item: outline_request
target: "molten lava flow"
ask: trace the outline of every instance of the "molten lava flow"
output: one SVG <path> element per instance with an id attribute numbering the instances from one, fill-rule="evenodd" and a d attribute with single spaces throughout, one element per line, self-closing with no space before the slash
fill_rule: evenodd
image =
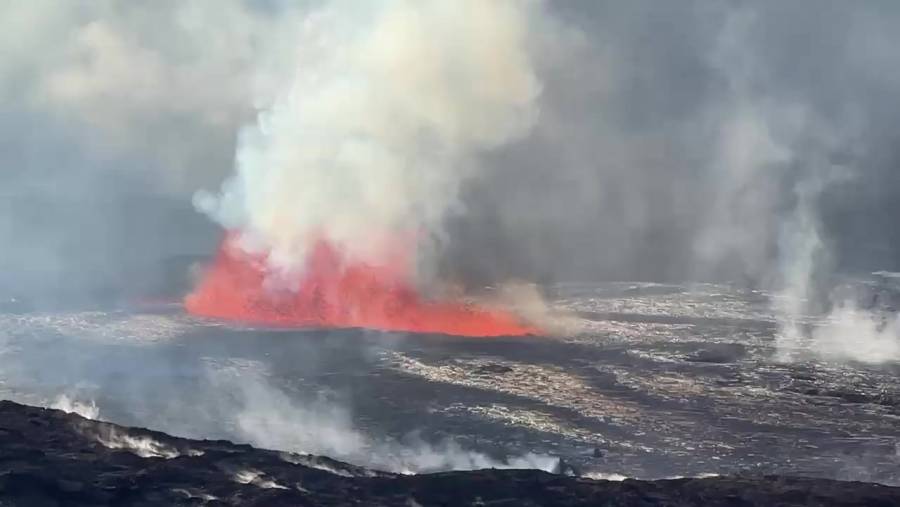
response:
<path id="1" fill-rule="evenodd" d="M 446 302 L 425 301 L 416 291 L 411 281 L 409 264 L 403 256 L 391 256 L 392 261 L 383 265 L 374 265 L 348 262 L 329 242 L 318 241 L 307 259 L 298 287 L 287 290 L 273 290 L 267 280 L 268 273 L 264 258 L 252 256 L 242 251 L 231 237 L 226 237 L 215 259 L 194 291 L 185 300 L 185 308 L 193 314 L 249 323 L 294 327 L 353 327 L 472 336 L 491 336 L 537 334 L 537 330 L 524 325 L 512 313 L 478 307 L 458 301 Z"/>

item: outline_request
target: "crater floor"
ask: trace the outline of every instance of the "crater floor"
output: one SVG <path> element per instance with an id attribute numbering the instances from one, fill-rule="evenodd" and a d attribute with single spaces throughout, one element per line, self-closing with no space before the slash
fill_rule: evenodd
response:
<path id="1" fill-rule="evenodd" d="M 322 454 L 361 465 L 404 473 L 508 465 L 551 469 L 558 456 L 583 476 L 651 479 L 733 473 L 784 474 L 900 485 L 900 364 L 878 366 L 822 360 L 812 352 L 791 363 L 776 361 L 771 295 L 723 286 L 610 283 L 552 287 L 548 305 L 578 331 L 555 337 L 477 338 L 379 333 L 360 330 L 270 330 L 230 326 L 185 316 L 177 306 L 108 311 L 0 313 L 0 396 L 37 405 L 59 405 L 60 395 L 83 403 L 94 400 L 102 420 L 151 428 L 190 438 L 223 438 L 281 450 Z"/>

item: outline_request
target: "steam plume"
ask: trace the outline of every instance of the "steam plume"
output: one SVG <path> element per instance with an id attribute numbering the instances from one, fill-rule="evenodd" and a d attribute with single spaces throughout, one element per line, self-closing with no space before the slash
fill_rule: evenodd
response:
<path id="1" fill-rule="evenodd" d="M 242 130 L 237 149 L 236 174 L 222 186 L 221 194 L 197 193 L 194 204 L 228 229 L 240 231 L 241 247 L 252 253 L 267 252 L 266 261 L 277 274 L 299 271 L 316 240 L 325 239 L 356 261 L 381 262 L 385 243 L 399 234 L 439 234 L 446 214 L 457 207 L 460 184 L 477 172 L 476 154 L 524 136 L 534 122 L 540 87 L 531 62 L 526 37 L 538 6 L 535 2 L 461 0 L 455 2 L 388 0 L 372 3 L 361 9 L 359 3 L 337 2 L 308 14 L 298 37 L 295 71 L 288 84 L 253 125 Z"/>

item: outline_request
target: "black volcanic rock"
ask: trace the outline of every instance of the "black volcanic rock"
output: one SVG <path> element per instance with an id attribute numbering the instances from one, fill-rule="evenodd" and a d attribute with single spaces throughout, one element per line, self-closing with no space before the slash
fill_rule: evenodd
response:
<path id="1" fill-rule="evenodd" d="M 731 363 L 739 360 L 746 355 L 746 347 L 740 344 L 730 343 L 720 343 L 718 344 L 707 344 L 705 348 L 699 350 L 687 357 L 689 361 L 705 363 Z"/>
<path id="2" fill-rule="evenodd" d="M 384 506 L 447 506 L 464 505 L 505 506 L 572 505 L 623 506 L 889 506 L 900 505 L 900 489 L 879 485 L 804 478 L 773 477 L 740 477 L 610 482 L 571 477 L 530 470 L 487 470 L 408 476 L 373 471 L 322 457 L 283 453 L 220 441 L 201 441 L 176 438 L 157 432 L 88 420 L 73 414 L 1 401 L 0 406 L 0 505 L 5 506 L 210 505 L 283 506 L 331 505 Z"/>

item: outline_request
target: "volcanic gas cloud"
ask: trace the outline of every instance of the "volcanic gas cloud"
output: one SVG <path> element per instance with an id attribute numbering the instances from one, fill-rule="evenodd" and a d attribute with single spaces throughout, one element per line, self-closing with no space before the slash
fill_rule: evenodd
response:
<path id="1" fill-rule="evenodd" d="M 272 97 L 254 101 L 265 104 L 256 123 L 243 128 L 237 141 L 236 172 L 217 194 L 199 192 L 194 204 L 230 232 L 198 288 L 186 299 L 186 309 L 197 314 L 242 321 L 291 326 L 351 326 L 470 335 L 511 335 L 531 332 L 510 313 L 479 308 L 459 301 L 432 301 L 415 291 L 425 280 L 415 278 L 414 266 L 427 267 L 436 249 L 407 248 L 402 241 L 386 248 L 372 245 L 373 230 L 382 237 L 402 237 L 411 230 L 439 239 L 447 212 L 462 210 L 458 190 L 482 169 L 478 155 L 525 137 L 535 122 L 540 85 L 533 66 L 528 35 L 542 18 L 541 3 L 515 0 L 375 0 L 371 2 L 327 2 L 312 10 L 298 27 L 296 51 L 284 53 L 292 58 L 275 77 L 286 78 Z M 264 75 L 259 81 L 271 83 L 272 73 Z"/>

